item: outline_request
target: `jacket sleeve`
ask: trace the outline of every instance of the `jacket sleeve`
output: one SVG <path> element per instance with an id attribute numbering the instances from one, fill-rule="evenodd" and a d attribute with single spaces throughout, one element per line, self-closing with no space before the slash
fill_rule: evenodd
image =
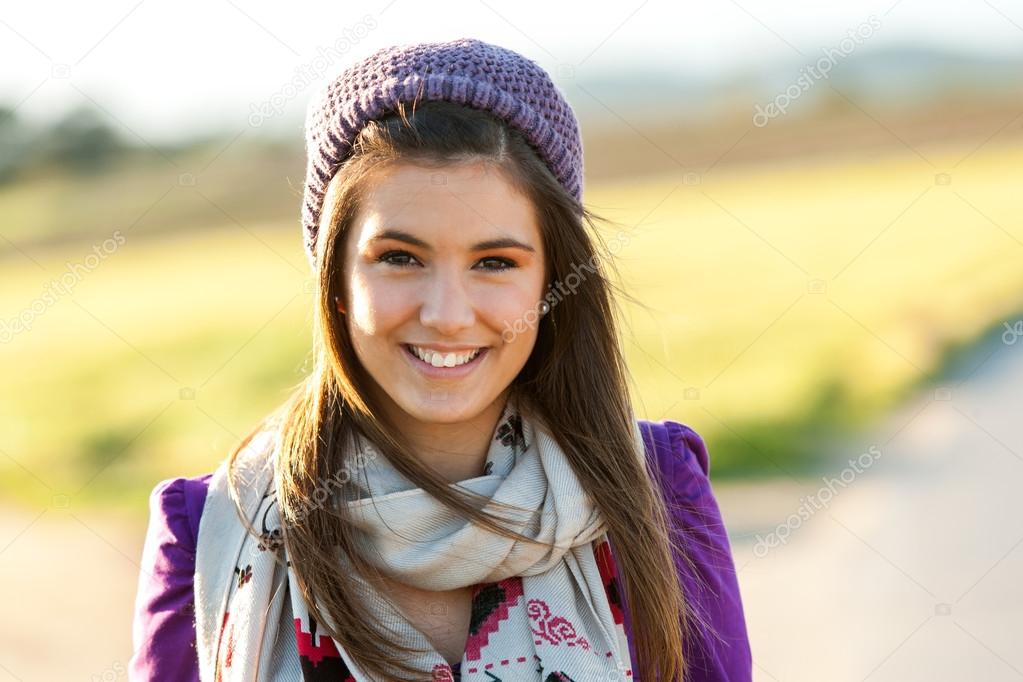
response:
<path id="1" fill-rule="evenodd" d="M 729 540 L 709 479 L 709 456 L 703 440 L 691 427 L 666 419 L 671 453 L 670 464 L 667 468 L 672 483 L 668 497 L 674 531 L 685 549 L 685 557 L 676 557 L 676 567 L 692 612 L 691 629 L 685 649 L 690 668 L 687 680 L 694 682 L 745 682 L 752 679 L 752 660 L 742 602 Z"/>
<path id="2" fill-rule="evenodd" d="M 199 678 L 195 631 L 193 582 L 196 538 L 193 528 L 198 526 L 185 496 L 188 479 L 176 478 L 162 481 L 155 486 L 149 497 L 149 522 L 143 549 L 132 627 L 133 653 L 128 666 L 130 679 L 134 681 L 155 680 L 174 682 L 197 682 Z"/>

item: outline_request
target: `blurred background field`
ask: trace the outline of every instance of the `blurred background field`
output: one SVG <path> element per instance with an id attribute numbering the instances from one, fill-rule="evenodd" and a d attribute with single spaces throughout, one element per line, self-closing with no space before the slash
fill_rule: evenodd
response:
<path id="1" fill-rule="evenodd" d="M 587 203 L 612 223 L 597 223 L 606 242 L 621 241 L 613 256 L 626 288 L 644 307 L 626 307 L 626 346 L 636 382 L 635 400 L 643 418 L 695 422 L 714 447 L 715 477 L 771 475 L 804 470 L 826 461 L 827 447 L 939 371 L 948 353 L 1020 311 L 1022 286 L 1019 176 L 1023 142 L 1018 123 L 991 142 L 971 136 L 905 145 L 895 138 L 865 150 L 740 162 L 728 159 L 622 177 L 600 151 L 616 144 L 612 133 L 587 135 L 596 168 L 587 187 Z M 7 496 L 43 504 L 54 495 L 137 508 L 156 479 L 207 472 L 303 376 L 311 332 L 311 284 L 294 215 L 303 168 L 300 145 L 241 137 L 164 150 L 116 150 L 75 172 L 56 162 L 11 176 L 0 192 L 6 235 L 0 308 L 10 321 L 42 299 L 48 282 L 79 271 L 71 290 L 27 315 L 31 329 L 9 332 L 3 359 L 9 388 L 2 397 L 6 460 L 0 463 L 0 485 Z M 84 259 L 117 229 L 123 243 L 89 270 Z M 729 135 L 729 126 L 709 126 L 705 134 Z M 800 125 L 827 125 L 826 112 Z M 877 125 L 864 116 L 859 126 L 869 131 Z M 755 127 L 740 140 L 757 140 Z"/>
<path id="2" fill-rule="evenodd" d="M 122 678 L 131 652 L 131 612 L 151 489 L 161 479 L 207 473 L 308 373 L 313 291 L 298 224 L 305 165 L 301 113 L 310 90 L 343 65 L 384 44 L 474 35 L 519 50 L 549 70 L 579 116 L 584 136 L 585 201 L 598 215 L 622 285 L 640 304 L 622 303 L 622 330 L 639 418 L 687 423 L 704 438 L 745 601 L 757 680 L 1020 679 L 1022 503 L 1023 432 L 1018 427 L 1023 350 L 1023 12 L 996 3 L 927 5 L 903 0 L 861 7 L 763 1 L 676 9 L 647 4 L 577 16 L 567 7 L 474 5 L 440 23 L 400 0 L 366 8 L 377 25 L 319 70 L 316 59 L 365 21 L 325 4 L 317 10 L 332 19 L 308 27 L 279 7 L 202 9 L 203 22 L 140 3 L 103 16 L 68 6 L 75 32 L 32 9 L 0 21 L 0 54 L 20 68 L 0 74 L 0 422 L 0 599 L 21 617 L 0 616 L 0 679 Z M 839 490 L 840 499 L 800 517 L 827 481 L 847 472 L 846 461 L 873 446 L 884 456 Z M 841 54 L 828 76 L 789 96 L 807 69 L 869 22 L 881 27 Z M 61 640 L 68 656 L 52 657 L 52 613 L 85 635 Z M 300 75 L 313 77 L 254 123 L 255 113 Z M 559 11 L 580 30 L 565 35 L 538 14 Z M 784 112 L 759 121 L 756 113 L 787 98 Z M 793 538 L 764 553 L 786 528 Z M 188 50 L 172 41 L 188 33 Z"/>

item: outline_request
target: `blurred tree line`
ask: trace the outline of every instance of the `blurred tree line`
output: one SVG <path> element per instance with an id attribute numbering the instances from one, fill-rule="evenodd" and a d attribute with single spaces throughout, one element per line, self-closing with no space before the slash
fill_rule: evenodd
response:
<path id="1" fill-rule="evenodd" d="M 12 182 L 24 174 L 29 174 L 37 170 L 58 168 L 71 173 L 88 173 L 107 166 L 113 158 L 125 151 L 127 145 L 95 110 L 84 105 L 70 110 L 55 122 L 45 126 L 32 125 L 19 116 L 14 108 L 0 104 L 0 184 Z"/>

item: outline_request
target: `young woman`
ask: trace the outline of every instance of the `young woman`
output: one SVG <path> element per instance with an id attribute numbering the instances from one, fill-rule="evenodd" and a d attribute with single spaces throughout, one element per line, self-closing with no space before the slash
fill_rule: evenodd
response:
<path id="1" fill-rule="evenodd" d="M 308 164 L 303 211 L 304 245 L 318 283 L 314 315 L 315 368 L 286 403 L 265 419 L 211 475 L 162 481 L 153 492 L 134 623 L 133 679 L 186 680 L 515 680 L 749 680 L 751 657 L 728 539 L 709 483 L 707 450 L 698 434 L 678 422 L 635 419 L 615 321 L 614 301 L 591 212 L 582 206 L 582 150 L 576 116 L 544 70 L 516 52 L 473 39 L 382 49 L 349 68 L 312 100 L 306 120 Z"/>

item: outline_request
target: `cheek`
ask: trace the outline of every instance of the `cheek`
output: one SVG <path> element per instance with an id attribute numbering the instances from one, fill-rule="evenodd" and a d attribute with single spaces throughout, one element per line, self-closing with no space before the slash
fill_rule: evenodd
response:
<path id="1" fill-rule="evenodd" d="M 521 349 L 523 353 L 528 354 L 537 334 L 540 318 L 538 307 L 539 295 L 520 289 L 509 289 L 501 296 L 493 296 L 487 299 L 486 303 L 480 308 L 481 314 L 487 322 L 487 326 L 500 331 L 503 340 L 509 351 Z"/>
<path id="2" fill-rule="evenodd" d="M 484 307 L 487 315 L 503 323 L 513 324 L 517 321 L 527 318 L 530 307 L 531 298 L 521 295 L 517 292 L 513 292 L 506 296 L 489 298 Z"/>
<path id="3" fill-rule="evenodd" d="M 351 308 L 349 319 L 355 333 L 370 334 L 385 334 L 393 326 L 402 322 L 414 309 L 414 299 L 407 287 L 398 285 L 392 280 L 375 279 L 362 272 L 355 272 L 351 280 Z"/>

